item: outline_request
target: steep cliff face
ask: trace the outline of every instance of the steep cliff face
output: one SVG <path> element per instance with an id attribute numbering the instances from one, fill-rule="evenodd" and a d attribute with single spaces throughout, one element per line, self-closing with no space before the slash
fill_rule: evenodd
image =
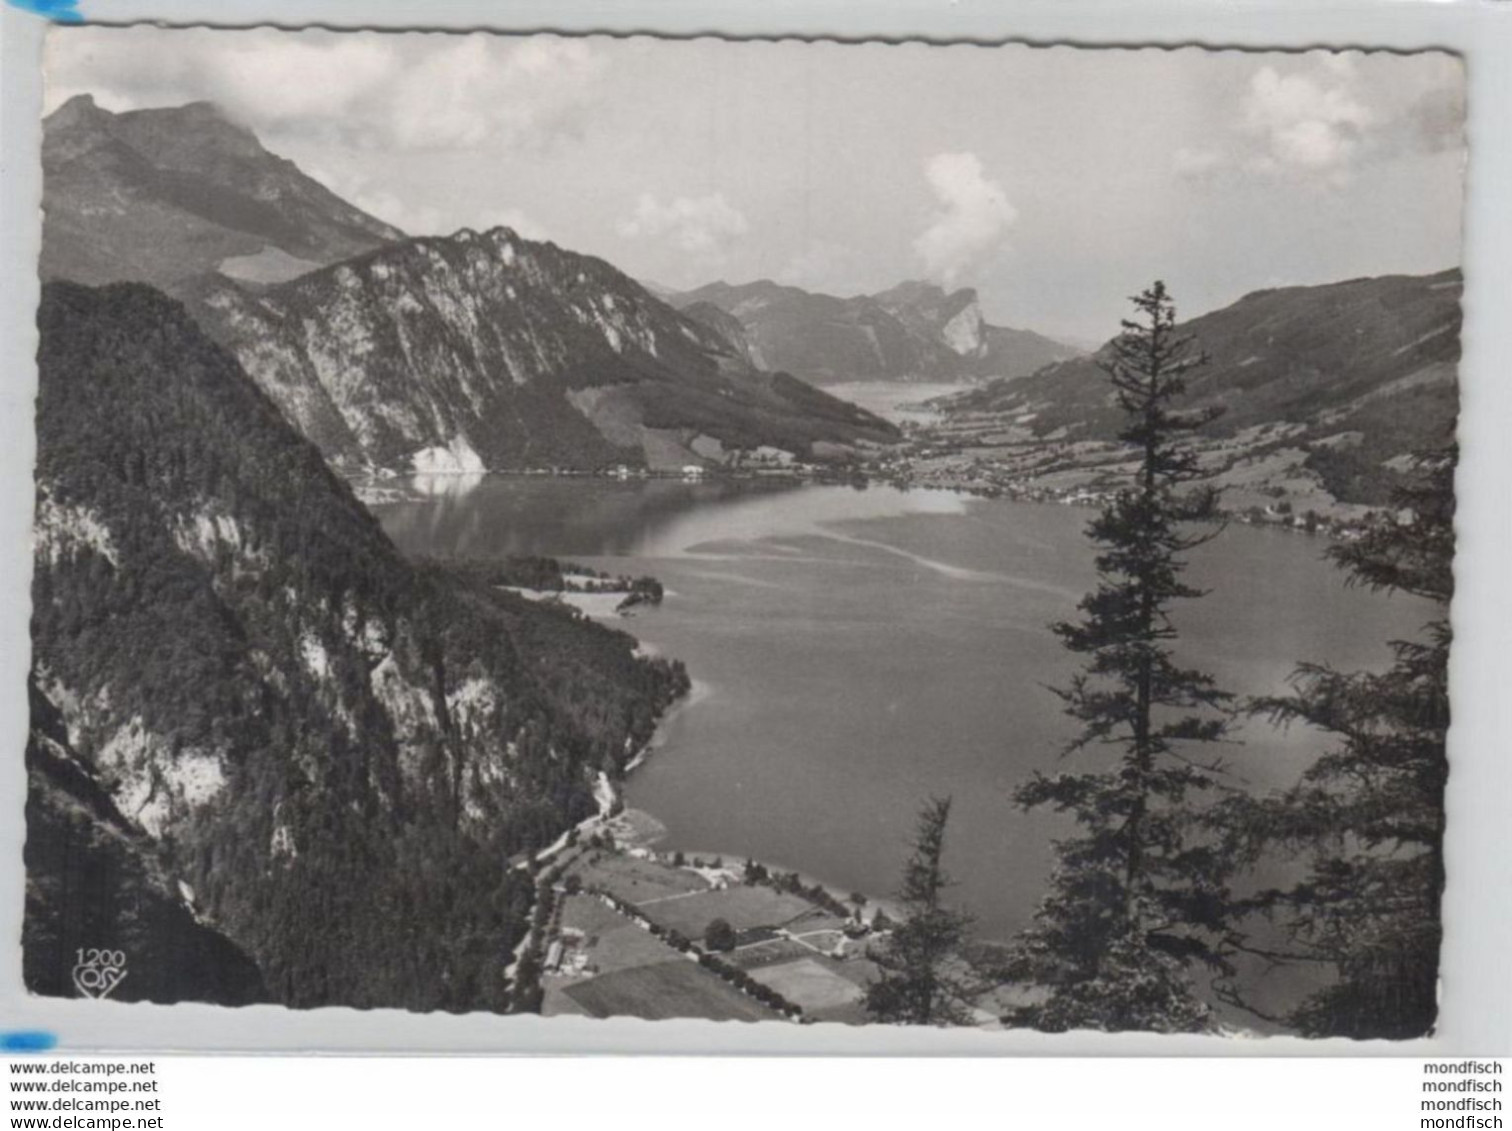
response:
<path id="1" fill-rule="evenodd" d="M 982 316 L 976 291 L 967 287 L 950 293 L 934 285 L 917 281 L 908 281 L 875 296 L 875 301 L 921 338 L 938 340 L 961 358 L 980 358 L 987 347 L 985 320 Z"/>
<path id="2" fill-rule="evenodd" d="M 507 858 L 548 842 L 594 809 L 593 785 L 600 771 L 615 775 L 686 681 L 674 664 L 637 659 L 632 638 L 401 558 L 354 496 L 225 351 L 207 339 L 180 305 L 145 286 L 122 285 L 96 290 L 56 283 L 44 289 L 41 330 L 33 639 L 35 684 L 60 717 L 75 770 L 108 804 L 166 875 L 192 889 L 195 914 L 254 959 L 270 994 L 283 1003 L 493 1009 L 505 1004 L 500 969 L 521 929 L 529 882 Z M 29 882 L 39 891 L 62 884 L 57 854 L 37 849 Z M 170 957 L 145 947 L 131 967 L 165 971 Z"/>
<path id="3" fill-rule="evenodd" d="M 155 841 L 125 816 L 71 744 L 58 709 L 32 685 L 32 726 L 26 750 L 28 785 L 26 809 L 27 837 L 24 854 L 27 878 L 23 941 L 23 980 L 29 991 L 49 996 L 107 996 L 112 1000 L 170 1002 L 187 999 L 225 1005 L 252 1004 L 270 999 L 257 966 L 244 951 L 196 915 L 191 888 L 171 880 Z M 86 979 L 83 989 L 74 979 L 82 951 L 116 951 L 124 961 L 121 980 L 107 985 Z"/>
<path id="4" fill-rule="evenodd" d="M 950 293 L 933 284 L 912 280 L 875 295 L 839 298 L 763 281 L 742 285 L 716 283 L 676 296 L 674 301 L 687 312 L 712 305 L 740 322 L 753 352 L 763 363 L 817 383 L 865 379 L 898 380 L 947 380 L 975 377 L 1019 377 L 1051 362 L 1075 356 L 1076 350 L 1031 332 L 989 325 L 983 316 L 976 291 L 967 287 Z"/>
<path id="5" fill-rule="evenodd" d="M 231 285 L 210 286 L 198 304 L 206 324 L 238 356 L 251 376 L 336 466 L 344 468 L 437 469 L 601 468 L 622 464 L 660 468 L 723 462 L 735 452 L 768 445 L 809 456 L 817 443 L 887 442 L 896 436 L 891 427 L 861 410 L 810 390 L 795 396 L 790 383 L 754 370 L 737 347 L 707 325 L 682 315 L 607 263 L 500 229 L 402 243 L 253 295 Z"/>
<path id="6" fill-rule="evenodd" d="M 209 102 L 115 114 L 98 107 L 89 95 L 79 95 L 59 108 L 43 122 L 44 222 L 40 268 L 43 279 L 67 279 L 90 284 L 132 280 L 150 282 L 175 292 L 197 275 L 215 272 L 260 283 L 284 279 L 403 238 L 403 233 L 348 204 L 286 160 L 268 152 L 250 131 L 233 123 Z"/>

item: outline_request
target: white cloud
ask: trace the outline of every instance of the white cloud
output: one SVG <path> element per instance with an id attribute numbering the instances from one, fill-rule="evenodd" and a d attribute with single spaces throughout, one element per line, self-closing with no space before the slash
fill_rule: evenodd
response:
<path id="1" fill-rule="evenodd" d="M 161 31 L 147 27 L 123 29 L 51 29 L 45 49 L 46 102 L 49 109 L 82 90 L 96 94 L 105 105 L 120 110 L 209 99 L 241 118 L 263 126 L 302 118 L 323 119 L 351 112 L 393 80 L 402 63 L 391 42 L 379 36 L 342 36 L 257 30 L 229 35 L 198 28 L 175 31 L 174 50 L 162 50 Z"/>
<path id="2" fill-rule="evenodd" d="M 578 128 L 584 111 L 596 101 L 606 59 L 585 41 L 545 36 L 518 38 L 485 34 L 401 37 L 372 33 L 288 32 L 261 28 L 230 33 L 208 29 L 181 29 L 168 33 L 147 27 L 126 29 L 73 29 L 49 35 L 47 50 L 48 107 L 84 90 L 96 94 L 107 108 L 121 110 L 209 99 L 257 131 L 340 137 L 367 147 L 416 151 L 494 147 L 539 148 Z M 173 35 L 172 50 L 163 49 L 164 34 Z"/>
<path id="3" fill-rule="evenodd" d="M 516 42 L 478 33 L 429 54 L 403 73 L 393 93 L 390 121 L 394 143 L 406 149 L 467 148 L 486 145 L 537 146 L 576 126 L 576 117 L 591 101 L 603 64 L 602 57 L 583 41 L 542 37 Z"/>
<path id="4" fill-rule="evenodd" d="M 1001 186 L 986 177 L 980 159 L 973 153 L 940 153 L 926 161 L 925 175 L 941 206 L 932 214 L 929 226 L 914 242 L 915 250 L 924 261 L 926 274 L 951 286 L 980 259 L 1000 246 L 1018 215 Z"/>
<path id="5" fill-rule="evenodd" d="M 1266 171 L 1345 176 L 1369 143 L 1369 132 L 1378 122 L 1354 90 L 1355 70 L 1344 57 L 1327 57 L 1309 72 L 1282 73 L 1272 66 L 1262 67 L 1251 79 L 1242 110 L 1242 128 L 1259 146 L 1253 166 Z"/>
<path id="6" fill-rule="evenodd" d="M 750 229 L 745 216 L 719 192 L 699 197 L 677 197 L 664 204 L 648 193 L 640 195 L 633 214 L 621 220 L 617 227 L 620 234 L 627 238 L 666 238 L 682 252 L 703 257 L 717 257 Z"/>
<path id="7" fill-rule="evenodd" d="M 1410 71 L 1387 71 L 1362 53 L 1314 51 L 1303 56 L 1267 64 L 1253 70 L 1230 110 L 1231 129 L 1203 145 L 1179 147 L 1171 156 L 1171 170 L 1177 177 L 1196 182 L 1224 181 L 1257 175 L 1308 187 L 1338 190 L 1350 185 L 1370 164 L 1445 150 L 1463 144 L 1463 77 L 1453 58 L 1425 60 Z"/>
<path id="8" fill-rule="evenodd" d="M 198 79 L 200 70 L 212 82 L 209 96 L 239 118 L 260 124 L 271 125 L 352 114 L 377 95 L 391 82 L 400 63 L 392 47 L 378 39 L 367 37 L 321 43 L 294 41 L 281 43 L 277 50 L 264 50 L 235 39 L 221 42 L 203 68 L 196 68 L 196 59 L 179 57 L 174 68 L 180 82 Z M 154 53 L 149 60 L 160 61 L 166 53 Z"/>

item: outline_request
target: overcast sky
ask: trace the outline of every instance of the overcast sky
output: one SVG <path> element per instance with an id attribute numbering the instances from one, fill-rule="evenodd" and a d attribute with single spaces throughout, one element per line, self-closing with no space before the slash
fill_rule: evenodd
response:
<path id="1" fill-rule="evenodd" d="M 48 108 L 84 90 L 114 111 L 210 99 L 345 198 L 416 235 L 507 223 L 526 235 L 602 256 L 639 278 L 676 287 L 767 278 L 843 295 L 880 290 L 909 277 L 978 288 L 991 321 L 1094 342 L 1114 333 L 1128 294 L 1163 276 L 1186 315 L 1218 307 L 1255 288 L 1450 267 L 1460 260 L 1463 76 L 1453 56 L 949 46 L 301 32 L 52 27 L 48 43 Z"/>

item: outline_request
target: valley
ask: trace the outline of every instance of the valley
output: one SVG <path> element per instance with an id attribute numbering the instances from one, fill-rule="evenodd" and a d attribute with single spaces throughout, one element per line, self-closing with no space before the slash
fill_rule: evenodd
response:
<path id="1" fill-rule="evenodd" d="M 1147 478 L 1156 449 L 1104 372 L 1118 341 L 1087 352 L 1030 329 L 994 324 L 959 265 L 849 296 L 771 280 L 652 288 L 615 263 L 496 220 L 412 235 L 343 199 L 213 102 L 113 111 L 81 93 L 46 118 L 35 494 L 25 976 L 33 993 L 67 996 L 69 955 L 100 940 L 177 958 L 134 973 L 120 1000 L 862 1024 L 919 907 L 903 894 L 922 805 L 951 798 L 947 896 L 965 924 L 942 969 L 991 969 L 991 984 L 959 997 L 965 1024 L 1002 1028 L 1048 984 L 1003 972 L 1002 957 L 1041 922 L 1082 797 L 1025 805 L 1024 782 L 1063 782 L 1072 688 L 1081 687 L 1068 619 L 1107 603 L 1108 544 L 1090 545 L 1086 513 L 1127 518 L 1132 483 L 1186 523 L 1176 484 L 1215 486 L 1228 527 L 1212 542 L 1160 532 L 1183 555 L 1161 600 L 1202 596 L 1140 628 L 1146 712 L 1155 664 L 1190 664 L 1202 704 L 1234 701 L 1230 729 L 1173 723 L 1172 742 L 1225 734 L 1223 794 L 1275 805 L 1320 759 L 1320 727 L 1281 728 L 1248 707 L 1293 695 L 1300 670 L 1385 673 L 1440 609 L 1432 586 L 1386 595 L 1351 585 L 1334 560 L 1430 513 L 1400 501 L 1459 414 L 1460 271 L 1262 289 L 1189 319 L 1159 305 L 1151 340 L 1190 337 L 1206 361 L 1164 390 L 1195 422 L 1190 436 L 1148 406 L 1142 427 L 1182 434 L 1168 492 Z M 1202 1026 L 1254 1031 L 1228 980 L 1239 979 L 1271 1029 L 1319 988 L 1327 958 L 1263 979 L 1245 958 L 1190 974 Z M 618 237 L 697 219 L 741 227 L 718 201 L 644 199 Z M 1249 889 L 1299 882 L 1299 858 L 1271 844 L 1224 846 Z M 977 233 L 950 209 L 984 201 L 1002 225 L 1014 214 L 994 185 L 943 201 L 948 247 Z M 1146 809 L 1122 795 L 1095 831 L 1135 829 Z M 691 232 L 686 263 L 713 264 L 714 234 Z M 1116 765 L 1095 728 L 1090 775 Z"/>

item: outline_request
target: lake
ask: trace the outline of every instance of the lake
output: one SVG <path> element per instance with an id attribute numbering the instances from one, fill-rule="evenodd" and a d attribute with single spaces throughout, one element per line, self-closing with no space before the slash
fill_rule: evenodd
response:
<path id="1" fill-rule="evenodd" d="M 373 508 L 405 552 L 480 557 L 543 553 L 617 573 L 655 574 L 669 590 L 664 605 L 615 622 L 661 652 L 684 660 L 699 690 L 664 726 L 658 749 L 627 783 L 627 802 L 656 815 L 670 830 L 665 847 L 752 856 L 865 892 L 893 891 L 919 806 L 930 794 L 954 797 L 946 860 L 985 937 L 1006 937 L 1032 914 L 1050 862 L 1049 839 L 1069 828 L 1055 815 L 1019 813 L 1008 801 L 1012 788 L 1035 771 L 1084 764 L 1085 755 L 1059 756 L 1075 728 L 1050 690 L 1077 668 L 1046 625 L 1076 615 L 1076 603 L 1094 582 L 1084 508 L 975 499 L 944 491 L 814 485 L 786 482 L 487 478 L 428 481 L 425 499 Z M 1322 559 L 1325 541 L 1297 533 L 1237 525 L 1195 554 L 1190 577 L 1213 593 L 1178 610 L 1181 655 L 1239 694 L 1278 693 L 1300 659 L 1351 668 L 1388 664 L 1388 639 L 1413 636 L 1433 613 L 1424 603 L 1346 588 L 1343 574 Z M 1290 783 L 1322 741 L 1317 734 L 1255 722 L 1227 753 L 1236 779 L 1260 788 Z"/>
<path id="2" fill-rule="evenodd" d="M 873 412 L 897 424 L 910 423 L 924 425 L 939 423 L 942 417 L 938 411 L 925 407 L 925 402 L 979 388 L 980 384 L 972 382 L 945 382 L 853 381 L 823 386 L 823 391 Z"/>

